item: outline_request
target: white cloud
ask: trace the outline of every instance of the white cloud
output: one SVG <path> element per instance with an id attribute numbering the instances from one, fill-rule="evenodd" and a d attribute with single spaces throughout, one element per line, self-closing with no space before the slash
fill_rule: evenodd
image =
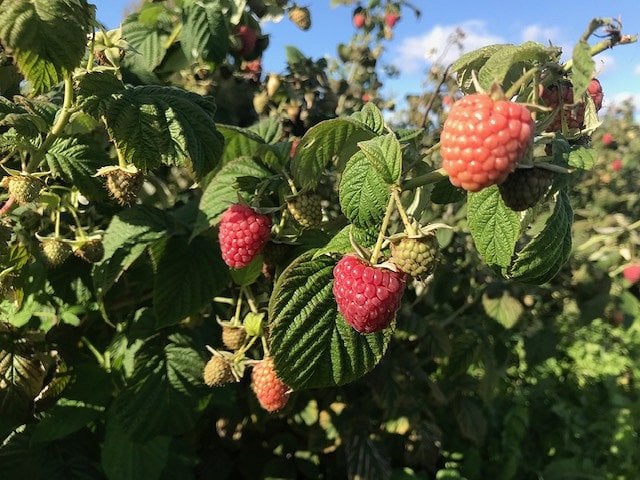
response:
<path id="1" fill-rule="evenodd" d="M 559 27 L 546 27 L 535 24 L 526 26 L 522 31 L 521 36 L 522 41 L 537 41 L 546 45 L 550 42 L 558 46 L 561 33 Z"/>
<path id="2" fill-rule="evenodd" d="M 422 35 L 404 39 L 397 48 L 397 55 L 396 66 L 404 73 L 416 73 L 427 65 L 437 61 L 445 65 L 452 63 L 462 54 L 490 44 L 505 43 L 503 38 L 488 31 L 486 23 L 479 20 L 471 20 L 458 25 L 436 25 L 429 31 Z"/>
<path id="3" fill-rule="evenodd" d="M 639 75 L 640 75 L 640 64 L 639 64 L 635 66 L 634 70 L 634 74 Z"/>
<path id="4" fill-rule="evenodd" d="M 636 92 L 620 92 L 616 94 L 608 97 L 605 92 L 604 102 L 604 106 L 608 108 L 619 105 L 626 101 L 631 101 L 635 106 L 638 111 L 640 108 L 640 93 Z"/>

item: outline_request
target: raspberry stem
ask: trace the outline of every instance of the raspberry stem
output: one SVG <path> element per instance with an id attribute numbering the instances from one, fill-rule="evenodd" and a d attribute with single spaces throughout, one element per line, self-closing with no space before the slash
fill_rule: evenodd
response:
<path id="1" fill-rule="evenodd" d="M 34 172 L 44 159 L 45 155 L 56 139 L 63 131 L 69 121 L 73 111 L 72 109 L 74 96 L 73 93 L 73 81 L 71 73 L 65 75 L 64 80 L 64 93 L 63 106 L 58 115 L 54 124 L 41 145 L 33 154 L 25 170 L 28 173 Z"/>
<path id="2" fill-rule="evenodd" d="M 522 87 L 533 77 L 540 71 L 539 67 L 533 67 L 524 73 L 517 81 L 512 84 L 505 94 L 504 93 L 505 98 L 509 99 L 513 98 Z"/>
<path id="3" fill-rule="evenodd" d="M 239 293 L 238 298 L 236 303 L 236 307 L 234 316 L 232 320 L 232 324 L 235 325 L 239 325 L 240 323 L 240 319 L 242 303 L 242 288 Z"/>
<path id="4" fill-rule="evenodd" d="M 391 195 L 388 203 L 381 227 L 375 246 L 369 261 L 373 265 L 375 265 L 380 255 L 381 250 L 385 235 L 394 207 L 395 203 L 393 195 Z"/>
<path id="5" fill-rule="evenodd" d="M 399 193 L 397 188 L 393 188 L 392 193 L 397 208 L 405 228 L 405 229 L 409 235 L 415 235 L 416 231 L 411 223 L 403 206 L 400 198 Z"/>
<path id="6" fill-rule="evenodd" d="M 433 171 L 410 179 L 404 182 L 401 187 L 402 191 L 411 190 L 423 186 L 435 183 L 440 180 L 447 177 L 446 171 L 442 168 Z"/>

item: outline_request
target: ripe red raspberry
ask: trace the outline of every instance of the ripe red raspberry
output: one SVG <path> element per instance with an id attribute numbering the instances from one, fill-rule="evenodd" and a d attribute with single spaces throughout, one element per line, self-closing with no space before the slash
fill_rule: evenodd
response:
<path id="1" fill-rule="evenodd" d="M 221 219 L 218 236 L 223 259 L 228 266 L 238 269 L 247 266 L 260 252 L 269 238 L 271 226 L 271 219 L 267 215 L 259 214 L 247 205 L 235 204 L 226 210 Z"/>
<path id="2" fill-rule="evenodd" d="M 603 92 L 602 87 L 599 81 L 594 77 L 590 82 L 587 88 L 587 92 L 594 102 L 596 110 L 597 111 L 601 110 L 603 99 Z"/>
<path id="3" fill-rule="evenodd" d="M 520 159 L 526 154 L 532 143 L 535 131 L 535 126 L 529 110 L 520 104 L 504 100 L 495 100 L 484 94 L 471 94 L 463 97 L 454 104 L 444 124 L 441 136 L 441 146 L 442 166 L 448 174 L 452 184 L 472 192 L 478 191 L 491 185 L 501 183 L 516 167 Z"/>
<path id="4" fill-rule="evenodd" d="M 611 167 L 614 171 L 618 172 L 619 171 L 623 168 L 623 163 L 621 159 L 619 158 L 615 158 L 611 163 Z"/>
<path id="5" fill-rule="evenodd" d="M 630 264 L 625 266 L 622 272 L 624 278 L 633 284 L 640 282 L 640 264 Z"/>
<path id="6" fill-rule="evenodd" d="M 333 292 L 339 310 L 347 323 L 360 333 L 369 333 L 381 331 L 389 326 L 397 311 L 405 288 L 406 276 L 403 272 L 396 272 L 389 269 L 371 266 L 363 260 L 353 255 L 346 255 L 335 266 L 333 272 L 334 281 Z"/>
<path id="7" fill-rule="evenodd" d="M 255 30 L 249 26 L 243 25 L 239 25 L 236 30 L 236 34 L 240 41 L 241 46 L 239 50 L 239 54 L 244 57 L 252 54 L 255 48 L 257 40 L 257 36 Z"/>
<path id="8" fill-rule="evenodd" d="M 574 105 L 573 85 L 568 81 L 563 81 L 556 84 L 552 84 L 544 88 L 541 94 L 541 98 L 546 106 L 555 109 L 559 106 L 561 98 L 563 106 L 563 114 L 568 128 L 573 129 L 582 129 L 584 126 L 585 103 L 580 99 Z M 602 106 L 603 94 L 600 82 L 594 78 L 591 81 L 587 89 L 588 94 L 593 100 L 596 110 L 599 111 Z M 547 126 L 546 131 L 553 132 L 562 130 L 562 119 L 560 112 L 556 112 L 551 123 Z"/>
<path id="9" fill-rule="evenodd" d="M 366 16 L 362 13 L 355 13 L 353 16 L 352 21 L 355 28 L 359 29 L 363 28 L 366 22 Z"/>
<path id="10" fill-rule="evenodd" d="M 397 12 L 387 12 L 384 17 L 384 19 L 385 23 L 388 27 L 393 28 L 400 18 L 400 14 Z"/>
<path id="11" fill-rule="evenodd" d="M 516 170 L 508 176 L 506 180 L 498 187 L 504 203 L 511 209 L 515 211 L 523 211 L 534 206 L 548 190 L 553 183 L 554 175 L 552 171 L 541 168 L 532 168 L 526 169 L 522 168 Z"/>
<path id="12" fill-rule="evenodd" d="M 602 134 L 602 144 L 605 146 L 611 146 L 614 142 L 613 134 L 612 136 L 609 132 Z"/>
<path id="13" fill-rule="evenodd" d="M 275 371 L 273 359 L 267 356 L 253 367 L 252 376 L 252 388 L 262 408 L 271 413 L 281 409 L 287 404 L 289 396 L 288 392 L 289 387 L 280 380 Z"/>

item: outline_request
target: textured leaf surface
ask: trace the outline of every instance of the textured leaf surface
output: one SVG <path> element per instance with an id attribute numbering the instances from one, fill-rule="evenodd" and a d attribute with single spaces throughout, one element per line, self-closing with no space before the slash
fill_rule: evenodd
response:
<path id="1" fill-rule="evenodd" d="M 165 236 L 169 227 L 168 217 L 162 210 L 141 206 L 128 209 L 115 216 L 106 231 L 103 240 L 105 254 L 102 261 L 95 265 L 93 271 L 93 280 L 98 292 L 103 294 L 110 289 L 124 271 L 141 255 L 150 244 Z"/>
<path id="2" fill-rule="evenodd" d="M 45 158 L 49 168 L 54 176 L 61 178 L 70 184 L 75 186 L 85 195 L 92 198 L 103 198 L 105 194 L 101 179 L 94 176 L 99 168 L 108 164 L 110 159 L 104 149 L 100 147 L 89 139 L 84 139 L 80 137 L 73 138 L 60 138 L 56 140 L 46 154 Z"/>
<path id="3" fill-rule="evenodd" d="M 386 135 L 377 137 L 370 140 L 359 142 L 358 145 L 373 168 L 375 168 L 385 181 L 386 183 L 391 184 L 398 181 L 402 171 L 402 153 L 400 144 L 393 132 Z"/>
<path id="4" fill-rule="evenodd" d="M 364 124 L 376 134 L 381 135 L 385 133 L 385 125 L 382 113 L 374 103 L 366 103 L 361 111 L 354 113 L 352 117 Z"/>
<path id="5" fill-rule="evenodd" d="M 204 389 L 202 377 L 204 362 L 190 338 L 181 334 L 172 334 L 167 341 L 148 342 L 136 355 L 134 373 L 128 385 L 116 399 L 112 407 L 119 422 L 133 440 L 144 441 L 163 434 L 178 435 L 189 430 L 194 426 L 199 415 Z"/>
<path id="6" fill-rule="evenodd" d="M 595 62 L 592 57 L 590 50 L 590 45 L 585 41 L 580 41 L 575 46 L 573 50 L 572 57 L 573 62 L 572 67 L 572 76 L 573 94 L 575 99 L 579 98 L 585 93 L 590 82 L 595 72 Z"/>
<path id="7" fill-rule="evenodd" d="M 91 71 L 83 75 L 78 82 L 76 89 L 77 97 L 77 101 L 85 112 L 98 118 L 106 112 L 109 102 L 112 101 L 112 95 L 124 92 L 126 86 L 113 73 L 101 71 Z"/>
<path id="8" fill-rule="evenodd" d="M 127 54 L 125 58 L 125 63 L 129 65 L 149 71 L 153 71 L 162 61 L 166 53 L 166 49 L 164 43 L 166 40 L 166 35 L 162 35 L 156 27 L 139 21 L 136 15 L 128 16 L 122 24 L 122 37 L 136 50 Z"/>
<path id="9" fill-rule="evenodd" d="M 315 251 L 314 258 L 329 253 L 336 253 L 345 254 L 354 250 L 350 237 L 350 235 L 357 244 L 366 248 L 371 247 L 375 244 L 377 236 L 377 232 L 373 231 L 369 231 L 359 228 L 354 225 L 347 225 L 332 237 L 326 245 Z"/>
<path id="10" fill-rule="evenodd" d="M 507 291 L 503 291 L 499 296 L 495 297 L 488 295 L 485 293 L 482 298 L 482 304 L 487 315 L 508 329 L 512 328 L 518 321 L 524 310 L 521 303 L 515 298 L 510 295 Z"/>
<path id="11" fill-rule="evenodd" d="M 309 129 L 299 143 L 291 163 L 292 173 L 296 181 L 302 188 L 311 189 L 317 185 L 326 167 L 337 158 L 341 162 L 346 162 L 358 149 L 357 142 L 374 138 L 375 133 L 361 123 L 351 119 L 344 118 L 324 121 Z"/>
<path id="12" fill-rule="evenodd" d="M 597 161 L 597 152 L 594 148 L 578 147 L 569 152 L 568 157 L 568 162 L 569 166 L 577 168 L 584 170 L 591 170 L 595 165 Z"/>
<path id="13" fill-rule="evenodd" d="M 528 244 L 519 252 L 510 272 L 510 278 L 526 283 L 541 284 L 552 279 L 558 272 L 567 260 L 572 248 L 572 239 L 571 230 L 573 219 L 573 213 L 568 196 L 565 191 L 561 191 L 558 196 L 554 211 L 547 221 L 542 231 Z"/>
<path id="14" fill-rule="evenodd" d="M 390 197 L 390 190 L 388 184 L 377 170 L 373 168 L 364 153 L 360 151 L 354 154 L 345 167 L 340 185 L 339 193 L 341 209 L 347 218 L 355 225 L 362 228 L 372 228 L 378 226 L 381 222 Z"/>
<path id="15" fill-rule="evenodd" d="M 168 461 L 171 438 L 167 436 L 157 436 L 145 441 L 136 441 L 132 439 L 126 429 L 122 427 L 114 417 L 108 420 L 102 452 L 102 466 L 109 480 L 128 480 L 147 479 L 151 480 L 159 478 Z"/>
<path id="16" fill-rule="evenodd" d="M 507 207 L 504 203 L 496 185 L 468 195 L 467 212 L 468 226 L 478 251 L 487 264 L 505 267 L 510 264 L 520 229 L 519 215 Z"/>
<path id="17" fill-rule="evenodd" d="M 444 178 L 434 184 L 430 198 L 433 203 L 438 204 L 445 204 L 458 202 L 464 200 L 466 196 L 465 191 L 452 185 L 448 178 Z"/>
<path id="18" fill-rule="evenodd" d="M 153 301 L 156 314 L 158 328 L 176 324 L 184 318 L 198 311 L 223 289 L 229 279 L 226 273 L 227 269 L 222 260 L 218 245 L 212 238 L 199 236 L 189 242 L 187 237 L 181 236 L 174 236 L 167 241 L 159 257 L 156 261 L 157 265 L 154 286 L 154 296 Z"/>
<path id="19" fill-rule="evenodd" d="M 1 2 L 0 13 L 0 36 L 5 46 L 11 49 L 20 70 L 31 84 L 36 94 L 46 91 L 62 81 L 65 74 L 78 66 L 85 52 L 87 35 L 94 16 L 95 7 L 89 6 L 85 0 L 13 0 Z"/>
<path id="20" fill-rule="evenodd" d="M 120 97 L 109 105 L 106 114 L 107 125 L 111 134 L 127 161 L 142 169 L 156 168 L 160 163 L 190 167 L 199 179 L 213 169 L 217 164 L 222 154 L 224 137 L 217 131 L 214 121 L 215 104 L 210 97 L 205 97 L 173 87 L 153 86 L 140 86 L 127 89 Z"/>
<path id="21" fill-rule="evenodd" d="M 341 385 L 355 380 L 373 369 L 383 356 L 390 338 L 390 330 L 374 334 L 362 335 L 347 325 L 339 313 L 332 293 L 334 260 L 326 255 L 313 259 L 313 252 L 308 252 L 292 262 L 279 278 L 274 288 L 269 305 L 270 333 L 270 349 L 275 361 L 276 370 L 283 381 L 294 389 L 312 388 Z"/>
<path id="22" fill-rule="evenodd" d="M 201 59 L 205 61 L 217 63 L 224 59 L 229 48 L 229 34 L 222 9 L 218 2 L 205 3 L 194 2 L 186 6 L 183 12 L 183 21 L 180 39 L 181 46 L 186 56 L 195 60 Z"/>
<path id="23" fill-rule="evenodd" d="M 235 188 L 239 177 L 252 177 L 260 179 L 267 178 L 271 173 L 263 166 L 253 159 L 248 157 L 241 157 L 225 165 L 215 176 L 206 188 L 200 200 L 200 213 L 197 219 L 194 229 L 193 236 L 197 235 L 219 221 L 219 218 L 226 209 L 233 203 L 238 202 L 238 193 L 242 193 Z"/>

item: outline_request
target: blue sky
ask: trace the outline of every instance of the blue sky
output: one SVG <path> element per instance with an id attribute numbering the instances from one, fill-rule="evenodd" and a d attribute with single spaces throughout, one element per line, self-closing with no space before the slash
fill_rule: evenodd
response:
<path id="1" fill-rule="evenodd" d="M 563 46 L 566 53 L 580 36 L 591 18 L 600 16 L 622 18 L 624 34 L 637 34 L 640 30 L 640 11 L 637 0 L 589 0 L 577 2 L 567 1 L 510 2 L 507 9 L 503 0 L 480 1 L 458 0 L 454 3 L 419 0 L 412 0 L 423 12 L 419 20 L 407 10 L 395 30 L 395 37 L 387 46 L 382 61 L 399 67 L 402 75 L 397 79 L 385 81 L 386 93 L 401 96 L 406 93 L 419 93 L 429 61 L 426 52 L 441 49 L 448 35 L 458 26 L 467 33 L 464 48 L 470 50 L 489 44 L 498 42 L 515 43 L 531 40 Z M 329 0 L 309 0 L 304 3 L 311 9 L 313 25 L 308 32 L 299 31 L 286 17 L 277 23 L 264 23 L 263 31 L 270 34 L 270 46 L 263 59 L 264 70 L 278 72 L 284 69 L 284 46 L 293 45 L 314 58 L 327 55 L 336 56 L 336 45 L 341 42 L 347 42 L 354 31 L 350 17 L 352 8 L 343 6 L 332 8 Z M 636 43 L 609 50 L 596 57 L 596 67 L 605 92 L 605 106 L 627 96 L 633 96 L 640 107 L 640 45 Z M 122 18 L 126 7 L 132 4 L 132 0 L 92 0 L 97 7 L 98 19 L 110 27 L 116 27 Z M 455 58 L 461 53 L 453 50 L 449 53 Z"/>

